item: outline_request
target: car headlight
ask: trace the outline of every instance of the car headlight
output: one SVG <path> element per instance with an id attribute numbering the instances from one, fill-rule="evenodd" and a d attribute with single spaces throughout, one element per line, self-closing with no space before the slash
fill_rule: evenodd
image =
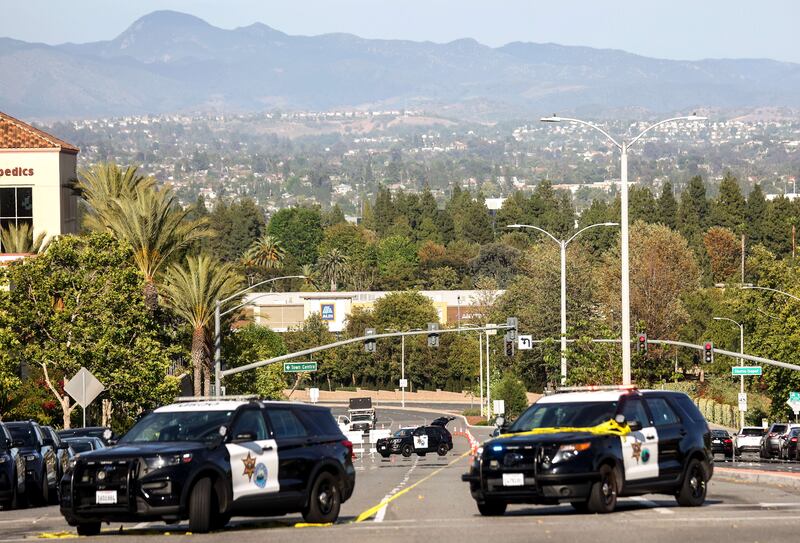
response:
<path id="1" fill-rule="evenodd" d="M 177 465 L 183 463 L 189 463 L 192 459 L 192 453 L 184 453 L 184 454 L 165 456 L 158 456 L 145 458 L 144 460 L 147 472 L 155 471 L 167 467 Z"/>
<path id="2" fill-rule="evenodd" d="M 479 446 L 476 451 L 476 455 L 477 457 L 481 457 L 483 454 L 484 448 L 483 446 Z"/>
<path id="3" fill-rule="evenodd" d="M 569 460 L 573 458 L 583 451 L 588 450 L 591 446 L 591 442 L 582 442 L 584 443 L 566 444 L 560 446 L 556 454 L 553 458 L 552 463 L 555 463 Z"/>

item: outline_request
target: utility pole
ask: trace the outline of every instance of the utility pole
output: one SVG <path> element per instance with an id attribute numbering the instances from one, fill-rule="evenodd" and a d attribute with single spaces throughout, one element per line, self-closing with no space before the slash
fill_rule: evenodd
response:
<path id="1" fill-rule="evenodd" d="M 743 232 L 741 235 L 741 283 L 744 284 L 745 280 L 745 235 Z"/>

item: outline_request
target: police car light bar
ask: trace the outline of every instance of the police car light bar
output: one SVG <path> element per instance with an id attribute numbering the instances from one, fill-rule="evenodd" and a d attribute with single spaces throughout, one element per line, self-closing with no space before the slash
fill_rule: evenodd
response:
<path id="1" fill-rule="evenodd" d="M 183 396 L 175 398 L 175 402 L 190 402 L 213 401 L 250 401 L 259 399 L 259 395 L 230 395 L 228 396 Z"/>
<path id="2" fill-rule="evenodd" d="M 580 386 L 560 387 L 555 390 L 556 393 L 577 392 L 606 391 L 627 391 L 636 390 L 638 386 L 631 384 L 633 385 L 598 385 Z"/>

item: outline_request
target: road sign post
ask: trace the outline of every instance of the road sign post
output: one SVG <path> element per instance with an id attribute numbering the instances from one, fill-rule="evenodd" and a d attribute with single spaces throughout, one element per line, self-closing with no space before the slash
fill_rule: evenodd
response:
<path id="1" fill-rule="evenodd" d="M 317 362 L 313 361 L 307 362 L 284 362 L 283 367 L 283 371 L 286 373 L 291 373 L 310 372 L 317 371 L 318 367 Z"/>
<path id="2" fill-rule="evenodd" d="M 104 385 L 88 370 L 82 366 L 79 371 L 65 384 L 64 389 L 82 408 L 83 412 L 83 427 L 86 428 L 86 407 L 101 393 L 105 390 Z"/>
<path id="3" fill-rule="evenodd" d="M 311 402 L 311 403 L 315 404 L 318 402 L 319 398 L 319 392 L 320 392 L 319 388 L 314 387 L 309 389 L 309 398 Z"/>
<path id="4" fill-rule="evenodd" d="M 747 393 L 739 393 L 738 396 L 738 403 L 739 411 L 744 412 L 748 411 L 747 410 Z"/>
<path id="5" fill-rule="evenodd" d="M 762 366 L 733 366 L 732 369 L 732 375 L 737 376 L 762 376 Z"/>

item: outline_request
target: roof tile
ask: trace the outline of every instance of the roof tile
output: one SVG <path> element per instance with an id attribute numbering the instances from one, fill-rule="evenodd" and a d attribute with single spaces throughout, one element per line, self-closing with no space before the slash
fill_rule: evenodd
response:
<path id="1" fill-rule="evenodd" d="M 79 149 L 72 145 L 2 112 L 0 112 L 0 149 L 58 149 L 70 153 L 78 153 Z"/>

